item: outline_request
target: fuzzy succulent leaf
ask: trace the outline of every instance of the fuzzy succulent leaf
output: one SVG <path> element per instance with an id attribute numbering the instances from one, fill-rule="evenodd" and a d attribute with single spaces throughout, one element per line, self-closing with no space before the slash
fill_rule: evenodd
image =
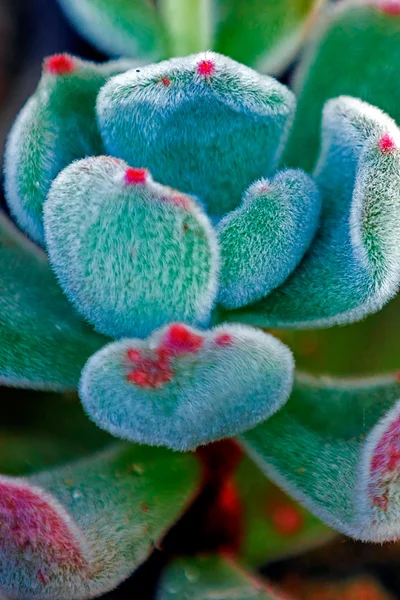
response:
<path id="1" fill-rule="evenodd" d="M 227 55 L 240 62 L 250 65 L 263 72 L 273 73 L 280 72 L 293 58 L 304 38 L 310 23 L 325 4 L 325 0 L 260 0 L 215 0 L 215 10 L 217 22 L 215 47 L 217 51 Z"/>
<path id="2" fill-rule="evenodd" d="M 342 95 L 353 96 L 378 107 L 400 124 L 400 106 L 398 100 L 400 89 L 399 81 L 400 13 L 400 4 L 398 0 L 347 0 L 336 4 L 328 18 L 321 19 L 320 25 L 309 48 L 297 69 L 293 83 L 298 100 L 295 123 L 285 152 L 284 163 L 308 170 L 312 168 L 318 152 L 320 133 L 320 115 L 324 104 L 328 99 Z"/>
<path id="3" fill-rule="evenodd" d="M 257 301 L 266 296 L 275 288 L 282 284 L 297 266 L 308 248 L 315 234 L 319 220 L 321 205 L 320 193 L 314 181 L 301 170 L 286 170 L 277 174 L 271 181 L 262 179 L 253 184 L 246 192 L 240 206 L 221 220 L 218 226 L 221 251 L 221 279 L 219 295 L 219 302 L 226 308 L 234 309 Z"/>
<path id="4" fill-rule="evenodd" d="M 286 400 L 291 390 L 293 375 L 293 360 L 289 349 L 273 337 L 255 329 L 235 325 L 218 327 L 206 333 L 180 324 L 174 324 L 154 333 L 146 342 L 136 339 L 119 341 L 106 346 L 89 360 L 83 372 L 79 391 L 85 410 L 100 427 L 121 438 L 153 445 L 163 445 L 178 450 L 191 450 L 202 444 L 234 435 L 251 427 L 272 415 Z"/>
<path id="5" fill-rule="evenodd" d="M 270 588 L 264 581 L 257 579 L 234 562 L 231 558 L 222 556 L 201 556 L 192 558 L 180 559 L 170 565 L 161 580 L 160 588 L 156 596 L 157 600 L 199 600 L 213 599 L 224 600 L 286 600 L 284 596 Z"/>
<path id="6" fill-rule="evenodd" d="M 2 535 L 0 541 L 0 588 L 8 595 L 29 600 L 56 599 L 64 600 L 91 598 L 112 589 L 130 574 L 148 556 L 155 544 L 194 495 L 197 476 L 196 459 L 189 455 L 175 455 L 165 450 L 119 444 L 90 458 L 24 479 L 4 476 L 0 478 L 0 511 L 2 526 Z"/>
<path id="7" fill-rule="evenodd" d="M 157 181 L 198 197 L 207 207 L 209 214 L 219 217 L 237 206 L 245 189 L 258 178 L 270 175 L 278 161 L 293 117 L 295 100 L 291 92 L 280 83 L 218 54 L 208 52 L 181 58 L 175 58 L 112 78 L 100 91 L 97 106 L 98 116 L 103 140 L 108 153 L 124 159 L 131 165 L 149 168 Z"/>
<path id="8" fill-rule="evenodd" d="M 382 308 L 399 290 L 400 276 L 400 132 L 393 120 L 378 109 L 354 98 L 340 97 L 327 102 L 324 112 L 321 155 L 314 175 L 321 191 L 323 205 L 320 229 L 308 252 L 293 275 L 279 288 L 257 304 L 228 315 L 229 319 L 240 320 L 265 327 L 300 328 L 326 327 L 356 321 Z"/>
<path id="9" fill-rule="evenodd" d="M 45 254 L 23 236 L 8 219 L 5 215 L 0 213 L 0 277 L 1 283 L 0 306 L 0 383 L 4 385 L 42 389 L 69 390 L 77 387 L 81 370 L 88 358 L 106 342 L 106 338 L 95 333 L 87 326 L 73 309 L 63 294 L 48 264 Z"/>
<path id="10" fill-rule="evenodd" d="M 102 153 L 103 147 L 95 117 L 95 104 L 98 92 L 108 78 L 133 66 L 132 62 L 118 61 L 97 65 L 66 54 L 50 56 L 44 63 L 43 74 L 36 91 L 23 108 L 17 118 L 9 135 L 5 155 L 5 189 L 8 205 L 19 226 L 36 242 L 43 245 L 43 205 L 52 181 L 62 169 L 74 160 L 90 155 Z"/>
<path id="11" fill-rule="evenodd" d="M 111 55 L 131 57 L 149 61 L 155 61 L 165 57 L 167 50 L 166 32 L 152 0 L 58 0 L 68 17 L 79 32 L 104 52 Z"/>
<path id="12" fill-rule="evenodd" d="M 241 562 L 252 568 L 259 568 L 270 561 L 283 559 L 310 550 L 326 543 L 334 537 L 337 533 L 328 527 L 269 480 L 253 461 L 246 454 L 242 459 L 234 476 L 243 520 L 241 544 L 238 556 Z"/>
<path id="13" fill-rule="evenodd" d="M 400 420 L 399 416 L 400 384 L 398 376 L 394 375 L 372 379 L 346 380 L 299 376 L 290 399 L 278 414 L 243 436 L 244 444 L 252 457 L 273 480 L 330 526 L 356 539 L 379 542 L 397 539 L 400 534 L 400 521 L 398 508 L 400 461 Z"/>
<path id="14" fill-rule="evenodd" d="M 147 170 L 130 168 L 122 160 L 101 156 L 77 161 L 65 169 L 54 181 L 44 208 L 46 241 L 51 263 L 67 296 L 82 314 L 101 332 L 116 338 L 132 336 L 145 337 L 155 329 L 174 320 L 182 320 L 194 323 L 208 323 L 216 294 L 219 254 L 216 235 L 207 217 L 193 199 L 154 182 Z"/>

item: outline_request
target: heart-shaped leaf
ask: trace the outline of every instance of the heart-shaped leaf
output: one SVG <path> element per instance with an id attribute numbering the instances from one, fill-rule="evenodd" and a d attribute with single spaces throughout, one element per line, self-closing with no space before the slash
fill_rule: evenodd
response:
<path id="1" fill-rule="evenodd" d="M 255 305 L 230 314 L 229 320 L 241 320 L 264 327 L 301 328 L 325 327 L 353 322 L 379 310 L 398 292 L 400 281 L 400 132 L 393 120 L 376 108 L 353 98 L 341 97 L 327 102 L 324 112 L 321 155 L 314 175 L 322 193 L 323 205 L 320 229 L 307 254 L 289 279 L 279 288 Z"/>
<path id="2" fill-rule="evenodd" d="M 227 308 L 238 308 L 267 296 L 272 290 L 282 284 L 296 267 L 302 258 L 313 238 L 319 221 L 321 202 L 319 191 L 313 180 L 300 170 L 289 170 L 278 173 L 271 181 L 262 179 L 255 183 L 248 189 L 240 206 L 221 220 L 218 227 L 221 250 L 221 279 L 219 301 Z"/>
<path id="3" fill-rule="evenodd" d="M 219 217 L 238 205 L 245 189 L 258 178 L 272 174 L 279 158 L 293 117 L 295 102 L 293 94 L 284 86 L 270 77 L 260 75 L 248 68 L 218 54 L 208 52 L 162 62 L 112 78 L 99 93 L 97 109 L 101 132 L 107 152 L 132 164 L 150 169 L 157 181 L 197 196 L 205 203 L 211 215 Z"/>
<path id="4" fill-rule="evenodd" d="M 290 392 L 293 374 L 293 361 L 290 351 L 278 340 L 260 331 L 240 326 L 219 327 L 205 334 L 177 323 L 153 334 L 149 341 L 125 340 L 108 345 L 90 359 L 83 371 L 80 392 L 85 410 L 98 425 L 118 437 L 152 445 L 162 445 L 179 450 L 189 450 L 203 444 L 239 433 L 268 418 L 284 403 Z"/>
<path id="5" fill-rule="evenodd" d="M 133 66 L 132 62 L 124 61 L 114 61 L 99 65 L 65 54 L 50 56 L 44 63 L 43 74 L 36 91 L 19 114 L 9 135 L 5 155 L 5 186 L 6 196 L 10 209 L 19 225 L 33 240 L 43 245 L 43 220 L 42 215 L 43 205 L 52 181 L 61 170 L 74 160 L 90 155 L 102 154 L 103 148 L 95 117 L 95 103 L 98 92 L 108 78 Z"/>
<path id="6" fill-rule="evenodd" d="M 145 169 L 134 169 L 117 159 L 102 156 L 75 162 L 62 172 L 53 184 L 45 208 L 45 227 L 47 247 L 52 265 L 66 294 L 84 316 L 101 332 L 114 337 L 138 336 L 145 337 L 154 329 L 175 320 L 203 323 L 208 321 L 216 294 L 218 255 L 216 235 L 208 219 L 192 198 L 155 183 Z"/>
<path id="7" fill-rule="evenodd" d="M 64 296 L 48 264 L 44 252 L 40 250 L 15 228 L 5 215 L 0 213 L 0 384 L 41 389 L 71 390 L 77 387 L 81 370 L 88 358 L 105 343 L 107 339 L 96 333 L 84 323 Z"/>
<path id="8" fill-rule="evenodd" d="M 216 556 L 204 556 L 200 557 L 182 559 L 171 564 L 161 581 L 159 590 L 156 596 L 157 600 L 212 600 L 289 600 L 284 596 L 274 590 L 265 582 L 256 578 L 228 557 Z"/>
<path id="9" fill-rule="evenodd" d="M 93 598 L 112 589 L 132 573 L 146 558 L 157 542 L 181 513 L 196 491 L 198 473 L 194 456 L 173 454 L 163 449 L 117 444 L 101 453 L 60 468 L 27 478 L 0 477 L 0 587 L 9 597 L 36 600 L 55 599 L 64 600 Z"/>
<path id="10" fill-rule="evenodd" d="M 335 380 L 327 378 L 315 379 L 301 375 L 296 382 L 292 395 L 284 408 L 268 421 L 242 435 L 245 445 L 251 456 L 272 479 L 329 525 L 345 534 L 361 540 L 380 542 L 398 539 L 400 532 L 400 513 L 398 504 L 400 473 L 400 383 L 397 375 L 360 380 Z"/>

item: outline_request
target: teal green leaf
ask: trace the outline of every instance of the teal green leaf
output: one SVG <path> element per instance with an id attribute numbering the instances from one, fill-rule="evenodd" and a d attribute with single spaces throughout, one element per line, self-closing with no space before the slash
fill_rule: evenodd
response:
<path id="1" fill-rule="evenodd" d="M 153 0 L 59 0 L 60 4 L 73 24 L 82 35 L 105 53 L 112 55 L 119 55 L 142 59 L 151 62 L 166 57 L 166 34 L 154 4 Z"/>
<path id="2" fill-rule="evenodd" d="M 345 534 L 361 540 L 379 542 L 397 539 L 400 534 L 400 513 L 398 506 L 400 471 L 400 382 L 396 374 L 382 377 L 356 380 L 298 377 L 291 397 L 286 405 L 271 419 L 243 435 L 243 443 L 251 456 L 269 477 L 330 526 Z"/>
<path id="3" fill-rule="evenodd" d="M 90 458 L 24 479 L 4 476 L 0 478 L 0 511 L 2 519 L 2 534 L 0 542 L 0 588 L 8 595 L 29 600 L 55 599 L 66 600 L 92 598 L 112 589 L 132 573 L 145 559 L 194 496 L 198 475 L 195 458 L 190 455 L 175 455 L 168 451 L 141 446 L 118 444 Z M 20 523 L 17 529 L 12 525 L 16 522 Z"/>
<path id="4" fill-rule="evenodd" d="M 228 314 L 226 318 L 243 321 L 265 327 L 304 329 L 351 323 L 380 310 L 399 291 L 400 277 L 400 132 L 394 121 L 380 110 L 354 98 L 342 97 L 328 101 L 324 110 L 321 154 L 314 175 L 322 193 L 323 204 L 320 228 L 308 252 L 299 266 L 284 284 L 255 305 Z"/>
<path id="5" fill-rule="evenodd" d="M 215 37 L 215 50 L 227 55 L 240 62 L 250 65 L 263 72 L 275 73 L 283 70 L 294 57 L 306 35 L 308 29 L 311 23 L 325 4 L 325 0 L 215 0 L 214 12 L 216 16 L 217 23 Z"/>
<path id="6" fill-rule="evenodd" d="M 298 68 L 293 82 L 298 101 L 295 123 L 283 160 L 284 164 L 311 170 L 317 156 L 320 136 L 320 115 L 324 104 L 328 99 L 341 95 L 353 96 L 378 107 L 400 124 L 400 105 L 398 100 L 400 92 L 400 12 L 396 1 L 386 0 L 347 0 L 336 4 L 329 17 L 321 18 L 319 27 L 315 31 L 313 39 Z"/>
<path id="7" fill-rule="evenodd" d="M 332 539 L 337 534 L 273 483 L 246 454 L 241 462 L 234 476 L 243 519 L 242 536 L 239 555 L 240 561 L 252 568 L 259 568 L 268 562 L 298 555 L 324 544 Z"/>
<path id="8" fill-rule="evenodd" d="M 61 390 L 76 388 L 81 369 L 90 355 L 104 345 L 106 338 L 94 333 L 91 328 L 87 327 L 68 302 L 58 285 L 49 267 L 44 253 L 22 235 L 4 214 L 0 214 L 0 281 L 1 285 L 0 304 L 0 384 L 22 387 Z"/>
<path id="9" fill-rule="evenodd" d="M 285 281 L 298 265 L 309 246 L 316 232 L 319 221 L 321 206 L 321 197 L 315 182 L 301 170 L 286 170 L 277 173 L 272 180 L 262 179 L 256 182 L 247 190 L 239 207 L 224 217 L 218 225 L 221 253 L 221 266 L 219 302 L 227 308 L 238 308 L 256 301 L 266 296 Z"/>
<path id="10" fill-rule="evenodd" d="M 44 61 L 42 77 L 35 92 L 25 105 L 17 117 L 8 137 L 5 155 L 5 190 L 7 202 L 18 225 L 36 242 L 43 245 L 43 205 L 52 181 L 64 167 L 74 160 L 90 155 L 102 153 L 103 147 L 95 116 L 95 104 L 98 92 L 110 76 L 117 74 L 133 66 L 132 61 L 114 61 L 103 64 L 88 62 L 66 54 L 50 56 Z"/>
<path id="11" fill-rule="evenodd" d="M 254 600 L 284 600 L 283 596 L 273 590 L 264 582 L 255 578 L 252 574 L 247 572 L 228 557 L 214 556 L 205 556 L 178 560 L 170 565 L 161 581 L 159 592 L 156 596 L 157 600 Z"/>
<path id="12" fill-rule="evenodd" d="M 219 253 L 216 234 L 209 220 L 199 205 L 190 197 L 156 183 L 146 170 L 129 168 L 123 161 L 109 157 L 99 156 L 76 161 L 64 170 L 53 183 L 44 210 L 46 242 L 51 263 L 68 298 L 99 332 L 118 338 L 132 336 L 145 337 L 155 329 L 175 320 L 180 320 L 203 325 L 208 323 L 216 296 Z"/>
<path id="13" fill-rule="evenodd" d="M 224 56 L 210 52 L 206 52 L 181 58 L 176 58 L 139 69 L 112 78 L 100 91 L 97 104 L 98 119 L 104 144 L 108 154 L 121 158 L 134 167 L 145 167 L 151 171 L 155 180 L 198 197 L 205 205 L 211 216 L 220 217 L 239 204 L 244 191 L 255 180 L 272 174 L 281 155 L 294 115 L 295 99 L 290 90 L 272 78 L 260 74 Z"/>
<path id="14" fill-rule="evenodd" d="M 209 442 L 235 435 L 268 418 L 280 408 L 290 394 L 294 366 L 290 350 L 275 338 L 256 329 L 235 325 L 217 327 L 207 332 L 192 329 L 182 324 L 172 324 L 152 334 L 148 340 L 126 339 L 107 345 L 89 360 L 83 371 L 80 386 L 80 395 L 85 409 L 94 422 L 115 436 L 131 441 L 153 445 L 164 445 L 172 449 L 187 451 Z"/>

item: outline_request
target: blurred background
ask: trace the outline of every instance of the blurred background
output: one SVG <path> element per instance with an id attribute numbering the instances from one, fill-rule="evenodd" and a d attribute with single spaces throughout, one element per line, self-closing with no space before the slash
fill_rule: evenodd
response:
<path id="1" fill-rule="evenodd" d="M 373 545 L 356 543 L 339 536 L 324 547 L 304 554 L 299 558 L 292 558 L 268 564 L 262 569 L 264 574 L 294 598 L 301 600 L 372 600 L 400 598 L 400 544 Z M 7 133 L 16 114 L 36 87 L 44 56 L 58 52 L 68 52 L 93 60 L 103 60 L 107 58 L 85 42 L 68 24 L 55 0 L 0 0 L 0 153 L 2 154 Z M 400 369 L 400 298 L 396 298 L 382 311 L 359 324 L 320 332 L 295 333 L 289 332 L 274 332 L 292 348 L 296 357 L 298 368 L 320 373 L 350 375 L 382 372 Z M 187 536 L 202 538 L 205 550 L 212 541 L 203 538 L 208 500 L 204 493 L 182 523 L 177 525 L 161 549 L 156 549 L 153 555 L 135 576 L 106 598 L 152 598 L 160 570 L 171 553 L 191 550 L 187 546 Z M 1 423 L 7 423 L 13 430 L 23 428 L 28 421 L 33 424 L 41 418 L 40 406 L 48 403 L 47 394 L 2 388 L 0 392 L 2 400 L 0 407 Z M 51 419 L 40 423 L 42 431 L 52 430 Z M 2 452 L 9 452 L 9 445 L 0 442 L 0 464 Z M 290 84 L 292 68 L 280 78 Z"/>

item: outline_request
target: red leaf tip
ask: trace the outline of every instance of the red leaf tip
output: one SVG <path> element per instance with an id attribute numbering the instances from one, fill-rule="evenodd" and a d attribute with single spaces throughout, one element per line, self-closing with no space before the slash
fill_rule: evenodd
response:
<path id="1" fill-rule="evenodd" d="M 129 167 L 125 172 L 125 177 L 124 177 L 126 185 L 142 185 L 146 183 L 149 177 L 149 173 L 146 169 L 142 168 L 135 168 Z"/>
<path id="2" fill-rule="evenodd" d="M 44 568 L 49 565 L 66 568 L 85 569 L 86 561 L 81 551 L 80 544 L 64 516 L 59 511 L 41 492 L 25 483 L 1 478 L 0 483 L 0 518 L 1 526 L 0 555 L 22 554 L 32 558 L 37 553 L 37 559 L 41 560 L 43 568 L 40 572 L 44 578 L 46 574 Z"/>
<path id="3" fill-rule="evenodd" d="M 44 71 L 53 75 L 64 75 L 73 72 L 76 68 L 76 62 L 73 57 L 67 54 L 57 54 L 47 58 L 44 63 Z"/>
<path id="4" fill-rule="evenodd" d="M 178 356 L 182 354 L 195 353 L 199 351 L 204 342 L 204 337 L 195 333 L 185 326 L 185 325 L 177 323 L 178 324 L 172 324 L 165 333 L 162 343 L 162 347 L 174 356 Z"/>
<path id="5" fill-rule="evenodd" d="M 379 148 L 382 153 L 389 153 L 395 150 L 396 150 L 396 145 L 394 141 L 388 133 L 385 133 L 379 141 L 379 145 L 378 143 Z"/>
<path id="6" fill-rule="evenodd" d="M 204 77 L 208 77 L 212 75 L 213 74 L 215 70 L 215 66 L 214 62 L 210 60 L 205 59 L 201 61 L 200 61 L 197 66 L 197 73 L 202 76 Z"/>
<path id="7" fill-rule="evenodd" d="M 385 13 L 389 15 L 396 16 L 400 16 L 400 0 L 375 0 L 375 2 L 371 2 L 376 5 L 378 9 Z"/>

